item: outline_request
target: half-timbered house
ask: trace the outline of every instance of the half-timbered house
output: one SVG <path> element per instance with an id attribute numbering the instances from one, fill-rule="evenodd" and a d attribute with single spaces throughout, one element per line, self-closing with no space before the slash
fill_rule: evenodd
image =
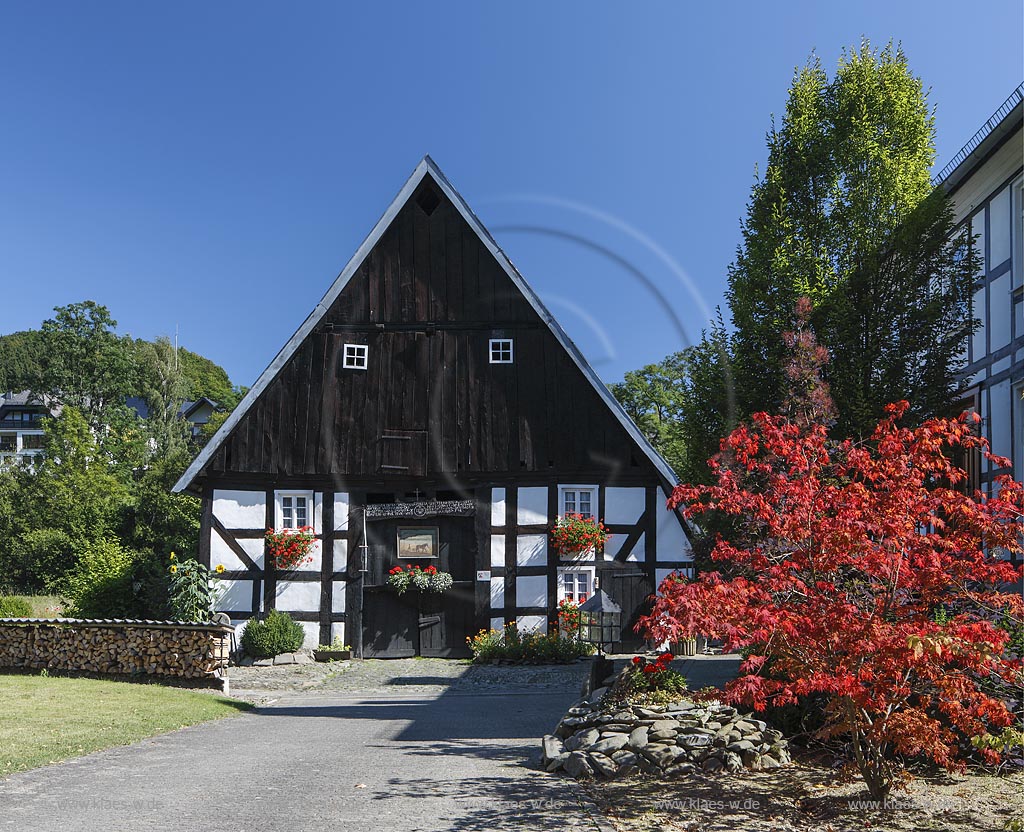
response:
<path id="1" fill-rule="evenodd" d="M 237 623 L 277 607 L 303 623 L 309 645 L 339 636 L 367 656 L 464 656 L 468 634 L 509 623 L 542 630 L 552 624 L 561 598 L 582 599 L 599 586 L 624 608 L 622 642 L 636 644 L 633 622 L 664 575 L 691 562 L 688 529 L 680 516 L 665 506 L 675 475 L 638 429 L 456 190 L 429 157 L 422 161 L 331 287 L 175 486 L 203 496 L 200 560 L 225 567 L 220 606 Z M 557 515 L 571 510 L 601 518 L 613 533 L 604 551 L 564 560 L 548 548 L 548 532 Z M 280 572 L 265 558 L 265 530 L 312 525 L 317 538 L 311 563 Z M 406 563 L 434 564 L 454 577 L 454 588 L 441 595 L 411 592 L 399 597 L 386 586 L 388 569 Z"/>

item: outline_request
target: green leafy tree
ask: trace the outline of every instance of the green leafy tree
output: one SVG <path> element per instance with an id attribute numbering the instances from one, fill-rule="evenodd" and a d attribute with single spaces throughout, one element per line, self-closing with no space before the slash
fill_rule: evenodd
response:
<path id="1" fill-rule="evenodd" d="M 711 330 L 703 333 L 698 343 L 639 370 L 626 373 L 623 382 L 611 385 L 610 389 L 632 419 L 683 480 L 690 482 L 705 482 L 710 476 L 706 461 L 717 452 L 719 439 L 735 422 L 735 405 L 732 394 L 729 340 L 720 318 Z"/>
<path id="2" fill-rule="evenodd" d="M 243 388 L 235 387 L 224 369 L 209 359 L 183 348 L 178 348 L 178 359 L 186 385 L 188 398 L 194 400 L 204 396 L 216 402 L 227 411 L 234 409 L 244 392 Z"/>
<path id="3" fill-rule="evenodd" d="M 786 393 L 785 350 L 778 333 L 792 328 L 796 299 L 807 296 L 815 308 L 812 327 L 834 358 L 827 374 L 839 412 L 839 430 L 843 435 L 866 436 L 892 399 L 908 399 L 913 418 L 948 413 L 957 397 L 961 351 L 970 332 L 969 296 L 974 265 L 969 245 L 950 244 L 954 221 L 948 197 L 931 185 L 935 128 L 921 81 L 911 73 L 902 50 L 890 45 L 878 52 L 867 43 L 844 54 L 831 81 L 816 58 L 795 74 L 781 126 L 769 130 L 767 169 L 754 186 L 742 232 L 744 237 L 729 276 L 728 300 L 735 329 L 733 364 L 741 413 L 778 409 Z"/>
<path id="4" fill-rule="evenodd" d="M 47 395 L 51 400 L 74 408 L 85 414 L 91 424 L 98 423 L 100 414 L 109 405 L 120 403 L 136 389 L 137 371 L 132 342 L 115 334 L 116 323 L 106 307 L 91 300 L 56 308 L 54 318 L 43 321 L 42 330 L 46 361 L 41 361 L 39 376 L 30 387 L 34 392 Z"/>
<path id="5" fill-rule="evenodd" d="M 19 391 L 37 388 L 41 370 L 41 361 L 44 355 L 43 335 L 37 329 L 0 336 L 0 392 L 9 391 Z"/>
<path id="6" fill-rule="evenodd" d="M 132 502 L 131 488 L 116 475 L 117 466 L 104 450 L 82 414 L 72 407 L 65 407 L 57 418 L 44 420 L 44 451 L 33 468 L 21 468 L 11 473 L 15 487 L 8 524 L 9 534 L 4 540 L 4 570 L 22 589 L 51 589 L 74 565 L 79 554 L 87 544 L 105 537 L 115 537 L 122 525 L 125 510 Z"/>
<path id="7" fill-rule="evenodd" d="M 140 367 L 141 391 L 148 407 L 148 420 L 150 433 L 160 454 L 172 454 L 187 446 L 191 436 L 191 425 L 179 416 L 180 406 L 189 397 L 190 383 L 184 373 L 179 359 L 181 350 L 176 350 L 167 336 L 160 336 L 152 342 L 141 341 L 135 342 Z"/>

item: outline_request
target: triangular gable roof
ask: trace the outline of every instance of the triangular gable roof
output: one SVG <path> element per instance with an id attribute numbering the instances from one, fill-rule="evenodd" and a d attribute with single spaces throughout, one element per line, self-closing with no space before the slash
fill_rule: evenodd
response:
<path id="1" fill-rule="evenodd" d="M 390 205 L 311 313 L 284 346 L 174 486 L 172 490 L 178 492 L 187 489 L 235 427 L 328 311 L 399 212 L 412 196 L 423 179 L 429 174 L 435 181 L 550 330 L 619 421 L 669 485 L 675 485 L 679 480 L 669 465 L 642 433 L 570 338 L 437 165 L 428 155 L 423 158 Z"/>

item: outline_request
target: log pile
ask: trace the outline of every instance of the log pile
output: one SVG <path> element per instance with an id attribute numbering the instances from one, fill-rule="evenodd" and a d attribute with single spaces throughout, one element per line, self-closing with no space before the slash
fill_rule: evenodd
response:
<path id="1" fill-rule="evenodd" d="M 70 620 L 66 621 L 21 619 L 0 621 L 0 667 L 105 674 L 120 676 L 139 676 L 170 677 L 197 681 L 221 679 L 228 664 L 231 628 L 219 625 L 184 625 L 173 622 L 138 622 Z"/>

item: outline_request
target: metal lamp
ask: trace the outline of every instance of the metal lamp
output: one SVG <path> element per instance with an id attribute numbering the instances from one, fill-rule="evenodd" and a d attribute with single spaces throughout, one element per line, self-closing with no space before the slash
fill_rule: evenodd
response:
<path id="1" fill-rule="evenodd" d="M 621 640 L 621 608 L 602 590 L 598 590 L 579 607 L 579 638 L 583 641 L 594 644 L 599 654 L 603 652 L 604 645 L 611 645 Z"/>

